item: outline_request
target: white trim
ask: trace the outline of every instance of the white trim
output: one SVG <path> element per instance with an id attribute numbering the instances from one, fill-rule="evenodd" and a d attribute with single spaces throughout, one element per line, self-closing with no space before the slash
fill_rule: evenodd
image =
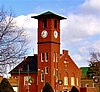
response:
<path id="1" fill-rule="evenodd" d="M 41 73 L 41 82 L 44 82 L 44 73 Z"/>
<path id="2" fill-rule="evenodd" d="M 42 51 L 41 56 L 41 62 L 44 62 L 43 58 L 45 59 L 45 56 L 44 58 L 43 55 L 44 53 Z"/>
<path id="3" fill-rule="evenodd" d="M 46 52 L 45 55 L 45 61 L 48 62 L 48 52 Z"/>
<path id="4" fill-rule="evenodd" d="M 47 71 L 48 67 L 47 65 L 45 68 L 45 74 L 48 74 L 48 69 Z"/>

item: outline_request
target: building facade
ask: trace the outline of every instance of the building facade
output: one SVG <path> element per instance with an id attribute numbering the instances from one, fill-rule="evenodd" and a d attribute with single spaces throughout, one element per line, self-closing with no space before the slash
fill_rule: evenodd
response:
<path id="1" fill-rule="evenodd" d="M 49 82 L 52 87 L 54 90 L 54 92 L 66 92 L 70 91 L 73 86 L 77 87 L 78 89 L 80 88 L 80 84 L 81 72 L 80 70 L 74 62 L 69 55 L 67 50 L 63 50 L 63 52 L 64 53 L 60 54 L 60 20 L 66 19 L 66 18 L 53 13 L 49 11 L 47 12 L 46 12 L 37 16 L 32 16 L 32 18 L 34 18 L 38 20 L 38 40 L 37 44 L 38 46 L 38 53 L 36 56 L 32 56 L 32 60 L 28 59 L 31 57 L 28 57 L 20 64 L 14 69 L 10 72 L 12 76 L 17 77 L 15 76 L 19 76 L 19 92 L 34 92 L 42 92 L 44 86 L 46 82 Z M 23 71 L 19 71 L 18 73 L 19 67 L 23 67 L 22 68 Z M 32 82 L 31 84 L 27 83 L 28 80 L 28 83 L 30 78 Z M 24 67 L 27 67 L 27 72 L 26 73 Z M 29 62 L 25 65 L 29 65 L 28 67 L 26 66 L 24 66 L 26 62 Z M 15 70 L 17 69 L 17 71 L 15 74 Z M 27 86 L 27 89 L 25 89 L 25 86 Z M 27 79 L 26 77 L 25 79 L 25 76 L 29 78 Z M 31 65 L 30 63 L 31 61 Z M 26 82 L 25 81 L 26 78 Z M 33 81 L 34 79 L 34 83 Z M 35 58 L 36 57 L 38 58 Z M 38 67 L 35 67 L 36 66 Z M 36 68 L 33 68 L 34 67 Z"/>

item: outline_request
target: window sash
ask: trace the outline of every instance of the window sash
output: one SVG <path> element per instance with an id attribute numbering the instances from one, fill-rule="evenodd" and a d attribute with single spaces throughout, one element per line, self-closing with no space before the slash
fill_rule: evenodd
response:
<path id="1" fill-rule="evenodd" d="M 44 53 L 41 53 L 41 62 L 44 62 L 45 56 L 44 58 Z"/>
<path id="2" fill-rule="evenodd" d="M 48 74 L 48 67 L 45 67 L 45 74 Z"/>
<path id="3" fill-rule="evenodd" d="M 71 85 L 74 86 L 75 84 L 75 78 L 73 77 L 71 77 Z"/>
<path id="4" fill-rule="evenodd" d="M 44 73 L 41 73 L 41 82 L 45 81 L 44 80 Z"/>
<path id="5" fill-rule="evenodd" d="M 76 79 L 77 87 L 79 85 L 79 81 L 77 77 Z"/>
<path id="6" fill-rule="evenodd" d="M 68 85 L 68 77 L 64 77 L 64 85 Z"/>
<path id="7" fill-rule="evenodd" d="M 45 59 L 47 63 L 48 60 L 48 52 L 45 53 Z"/>

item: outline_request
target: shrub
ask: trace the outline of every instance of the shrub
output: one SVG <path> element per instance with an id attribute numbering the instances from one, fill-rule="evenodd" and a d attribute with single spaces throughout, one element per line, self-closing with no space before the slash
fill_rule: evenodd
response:
<path id="1" fill-rule="evenodd" d="M 47 82 L 44 87 L 42 92 L 54 92 L 50 84 L 48 83 L 50 82 Z"/>
<path id="2" fill-rule="evenodd" d="M 14 92 L 13 88 L 12 87 L 8 80 L 5 78 L 4 77 L 0 84 L 0 92 Z"/>

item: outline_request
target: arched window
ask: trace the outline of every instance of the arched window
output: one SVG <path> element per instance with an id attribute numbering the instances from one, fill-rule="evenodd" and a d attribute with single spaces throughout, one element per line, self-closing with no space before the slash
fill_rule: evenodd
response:
<path id="1" fill-rule="evenodd" d="M 64 77 L 64 85 L 68 85 L 68 73 L 66 71 L 66 75 Z"/>
<path id="2" fill-rule="evenodd" d="M 46 28 L 47 26 L 47 20 L 45 18 L 43 21 L 43 28 Z"/>
<path id="3" fill-rule="evenodd" d="M 45 74 L 48 74 L 48 66 L 46 66 L 45 69 Z"/>
<path id="4" fill-rule="evenodd" d="M 44 80 L 44 73 L 42 71 L 41 76 L 41 82 L 45 81 Z"/>
<path id="5" fill-rule="evenodd" d="M 71 85 L 74 86 L 75 86 L 75 74 L 73 72 L 71 79 Z"/>
<path id="6" fill-rule="evenodd" d="M 48 52 L 45 53 L 45 59 L 47 63 L 48 60 Z"/>
<path id="7" fill-rule="evenodd" d="M 55 18 L 54 23 L 54 28 L 57 28 L 57 20 Z"/>
<path id="8" fill-rule="evenodd" d="M 45 54 L 43 53 L 41 53 L 41 62 L 44 62 L 45 58 Z"/>

